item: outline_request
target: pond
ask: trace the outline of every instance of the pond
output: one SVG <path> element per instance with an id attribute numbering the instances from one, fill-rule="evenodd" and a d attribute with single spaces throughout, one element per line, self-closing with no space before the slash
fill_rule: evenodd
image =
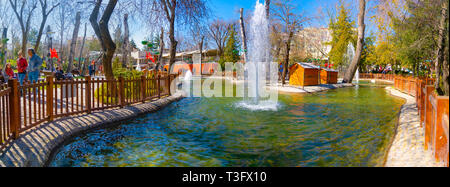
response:
<path id="1" fill-rule="evenodd" d="M 395 132 L 398 116 L 403 100 L 389 95 L 382 85 L 373 85 L 366 82 L 356 87 L 339 89 L 313 94 L 280 94 L 278 111 L 251 111 L 235 106 L 243 99 L 235 98 L 186 98 L 156 113 L 152 113 L 120 124 L 113 128 L 95 130 L 78 137 L 58 150 L 50 164 L 53 167 L 205 167 L 213 166 L 224 167 L 298 167 L 382 166 Z"/>

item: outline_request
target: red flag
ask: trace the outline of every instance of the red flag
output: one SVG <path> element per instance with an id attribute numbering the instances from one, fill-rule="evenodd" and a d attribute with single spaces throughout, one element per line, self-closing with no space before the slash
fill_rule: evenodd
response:
<path id="1" fill-rule="evenodd" d="M 146 59 L 149 60 L 151 60 L 154 64 L 155 62 L 155 61 L 150 52 L 146 52 Z"/>
<path id="2" fill-rule="evenodd" d="M 51 58 L 59 58 L 58 55 L 57 51 L 55 50 L 57 49 L 51 49 Z"/>

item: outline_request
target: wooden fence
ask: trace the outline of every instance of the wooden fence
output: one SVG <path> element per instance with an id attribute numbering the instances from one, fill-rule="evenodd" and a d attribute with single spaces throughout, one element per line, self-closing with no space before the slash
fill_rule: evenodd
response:
<path id="1" fill-rule="evenodd" d="M 448 118 L 449 114 L 449 97 L 437 96 L 434 85 L 435 79 L 427 78 L 407 77 L 389 74 L 362 74 L 360 78 L 379 79 L 394 81 L 394 88 L 402 92 L 415 97 L 418 109 L 421 125 L 425 130 L 425 148 L 432 151 L 437 161 L 445 163 L 448 168 L 449 164 L 449 122 Z"/>
<path id="2" fill-rule="evenodd" d="M 35 127 L 45 122 L 53 121 L 56 118 L 64 117 L 115 108 L 124 107 L 128 105 L 150 101 L 164 97 L 169 96 L 171 92 L 170 88 L 173 81 L 178 75 L 159 74 L 153 78 L 142 77 L 137 79 L 129 79 L 119 78 L 114 80 L 98 79 L 92 79 L 88 77 L 78 80 L 55 80 L 52 76 L 47 77 L 45 81 L 41 81 L 31 84 L 20 86 L 17 80 L 11 80 L 6 84 L 0 85 L 0 152 L 13 140 L 19 138 L 22 133 Z"/>

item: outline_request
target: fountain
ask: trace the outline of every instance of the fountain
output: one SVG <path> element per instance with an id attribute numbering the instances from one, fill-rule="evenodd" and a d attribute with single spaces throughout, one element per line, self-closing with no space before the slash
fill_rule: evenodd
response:
<path id="1" fill-rule="evenodd" d="M 359 85 L 360 80 L 360 76 L 359 67 L 356 72 L 355 79 L 356 77 L 356 81 Z"/>
<path id="2" fill-rule="evenodd" d="M 271 55 L 270 54 L 271 49 L 270 38 L 269 21 L 266 16 L 265 4 L 261 3 L 257 0 L 254 13 L 250 21 L 248 37 L 248 59 L 245 68 L 245 78 L 247 93 L 244 100 L 243 107 L 256 110 L 272 110 L 277 108 L 277 102 L 273 99 L 267 99 L 268 95 L 267 86 L 270 79 L 270 84 L 276 84 L 274 80 L 278 81 L 277 72 L 272 71 Z"/>
<path id="3" fill-rule="evenodd" d="M 185 74 L 183 80 L 182 86 L 183 88 L 184 93 L 185 91 L 185 96 L 191 96 L 192 86 L 193 74 L 189 69 Z"/>
<path id="4" fill-rule="evenodd" d="M 344 55 L 344 61 L 343 70 L 345 73 L 348 69 L 348 68 L 352 62 L 353 59 L 355 55 L 355 49 L 352 43 L 350 42 L 349 42 L 346 53 Z M 359 70 L 357 70 L 356 75 L 356 81 L 359 82 Z"/>

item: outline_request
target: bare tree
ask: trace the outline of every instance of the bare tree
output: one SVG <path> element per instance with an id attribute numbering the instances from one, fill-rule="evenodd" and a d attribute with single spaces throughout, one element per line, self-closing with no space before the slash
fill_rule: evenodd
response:
<path id="1" fill-rule="evenodd" d="M 210 36 L 217 46 L 218 51 L 218 55 L 221 56 L 223 55 L 224 50 L 226 43 L 226 39 L 228 38 L 231 24 L 222 20 L 219 20 L 219 19 L 210 23 L 209 28 L 209 34 Z"/>
<path id="2" fill-rule="evenodd" d="M 102 59 L 103 66 L 105 73 L 106 79 L 114 79 L 114 76 L 112 68 L 112 59 L 116 50 L 116 46 L 111 37 L 108 27 L 109 21 L 114 10 L 117 4 L 118 0 L 109 0 L 108 4 L 99 22 L 98 21 L 99 14 L 102 0 L 97 0 L 94 8 L 91 14 L 90 19 L 91 24 L 96 35 L 99 40 L 102 47 L 103 52 Z"/>
<path id="3" fill-rule="evenodd" d="M 69 55 L 67 72 L 69 72 L 70 73 L 73 69 L 73 64 L 75 52 L 78 35 L 80 24 L 81 16 L 81 12 L 77 12 L 76 18 L 75 25 L 71 42 Z"/>
<path id="4" fill-rule="evenodd" d="M 60 0 L 60 5 L 58 8 L 57 13 L 58 15 L 54 17 L 55 25 L 59 30 L 60 43 L 59 44 L 59 51 L 57 51 L 61 54 L 59 55 L 61 59 L 65 59 L 66 57 L 65 51 L 64 48 L 65 34 L 68 28 L 69 28 L 68 23 L 73 19 L 76 12 L 73 11 L 73 1 L 67 0 Z"/>
<path id="5" fill-rule="evenodd" d="M 244 61 L 247 62 L 247 49 L 248 51 L 247 44 L 247 40 L 245 26 L 244 17 L 243 13 L 244 9 L 242 7 L 240 10 L 240 22 L 241 34 L 241 38 L 243 46 L 244 53 L 243 54 Z"/>
<path id="6" fill-rule="evenodd" d="M 128 63 L 128 56 L 130 52 L 129 37 L 129 33 L 128 18 L 128 14 L 124 14 L 124 21 L 123 19 L 124 25 L 124 40 L 122 48 L 123 53 L 122 56 L 123 57 L 122 61 L 122 65 L 124 68 L 127 67 Z"/>
<path id="7" fill-rule="evenodd" d="M 189 32 L 190 38 L 192 42 L 191 41 L 191 46 L 190 48 L 194 50 L 199 50 L 201 55 L 201 59 L 203 60 L 203 52 L 205 45 L 206 47 L 205 42 L 208 35 L 207 26 L 205 23 L 201 22 L 202 23 L 194 24 L 192 25 Z"/>
<path id="8" fill-rule="evenodd" d="M 295 13 L 296 9 L 295 5 L 291 3 L 294 0 L 276 0 L 274 3 L 273 14 L 276 19 L 281 22 L 285 34 L 287 35 L 287 39 L 283 40 L 286 48 L 283 64 L 282 83 L 284 86 L 287 75 L 290 57 L 291 46 L 294 35 L 302 26 L 308 19 L 299 14 Z"/>
<path id="9" fill-rule="evenodd" d="M 158 62 L 156 66 L 156 70 L 159 70 L 161 65 L 162 65 L 163 61 L 163 54 L 165 45 L 164 40 L 164 29 L 165 28 L 161 27 L 160 38 L 160 43 L 159 47 L 160 47 L 159 53 Z"/>
<path id="10" fill-rule="evenodd" d="M 48 17 L 53 11 L 54 9 L 60 5 L 59 1 L 58 3 L 51 4 L 46 0 L 39 0 L 40 6 L 41 4 L 41 9 L 42 19 L 38 34 L 35 46 L 34 47 L 35 50 L 39 50 L 40 43 L 43 33 Z"/>
<path id="11" fill-rule="evenodd" d="M 14 20 L 15 19 L 11 19 L 10 11 L 10 7 L 7 3 L 6 1 L 0 1 L 0 27 L 3 28 L 7 28 L 11 25 Z"/>
<path id="12" fill-rule="evenodd" d="M 11 6 L 15 14 L 20 26 L 22 33 L 22 53 L 26 55 L 28 36 L 29 31 L 30 33 L 31 25 L 31 20 L 34 12 L 37 7 L 37 1 L 33 0 L 24 1 L 22 0 L 9 0 Z"/>
<path id="13" fill-rule="evenodd" d="M 274 23 L 272 26 L 271 40 L 273 46 L 273 50 L 272 54 L 275 60 L 277 60 L 277 62 L 280 62 L 280 57 L 283 41 L 283 33 L 280 32 L 282 26 L 280 25 L 282 24 Z"/>
<path id="14" fill-rule="evenodd" d="M 159 3 L 169 25 L 169 35 L 170 47 L 169 51 L 170 55 L 169 60 L 169 70 L 175 62 L 175 58 L 177 49 L 178 42 L 175 37 L 175 23 L 177 22 L 181 24 L 186 26 L 190 26 L 194 24 L 198 24 L 208 17 L 209 13 L 209 10 L 207 6 L 206 0 L 159 0 Z"/>
<path id="15" fill-rule="evenodd" d="M 86 61 L 86 58 L 85 61 L 83 64 L 83 67 L 81 61 L 84 49 L 86 39 L 87 31 L 87 23 L 85 23 L 84 35 L 83 37 L 82 44 L 80 49 L 79 58 L 78 57 L 79 61 L 78 68 L 79 71 L 83 71 L 86 65 L 86 63 L 88 63 L 88 61 Z"/>
<path id="16" fill-rule="evenodd" d="M 350 65 L 346 73 L 344 78 L 343 83 L 349 83 L 353 82 L 354 77 L 361 59 L 363 49 L 365 33 L 365 23 L 364 23 L 366 8 L 366 1 L 364 0 L 359 0 L 359 4 L 358 25 L 358 37 L 357 44 L 356 53 L 351 64 Z"/>

